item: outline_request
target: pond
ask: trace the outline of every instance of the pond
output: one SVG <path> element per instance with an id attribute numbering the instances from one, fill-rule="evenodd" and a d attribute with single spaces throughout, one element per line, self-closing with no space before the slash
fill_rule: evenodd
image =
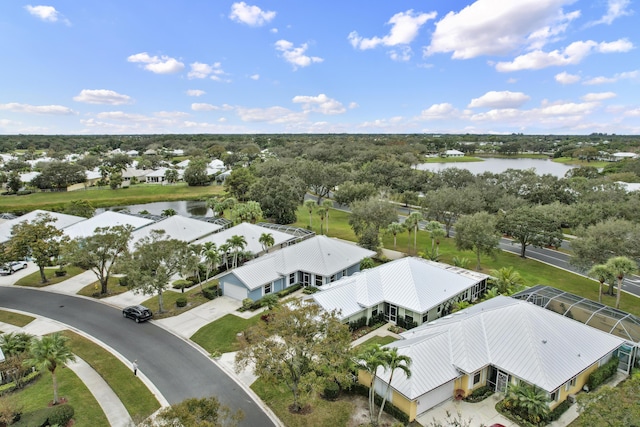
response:
<path id="1" fill-rule="evenodd" d="M 122 206 L 117 206 L 106 208 L 97 209 L 95 214 L 109 210 L 116 211 L 127 210 L 132 213 L 139 213 L 142 211 L 146 211 L 154 215 L 161 215 L 164 210 L 171 209 L 175 210 L 180 215 L 188 217 L 199 216 L 213 216 L 213 211 L 209 208 L 206 207 L 206 201 L 190 201 L 175 201 L 159 202 Z"/>
<path id="2" fill-rule="evenodd" d="M 437 172 L 449 168 L 467 169 L 474 174 L 480 174 L 485 172 L 500 173 L 510 169 L 519 169 L 523 170 L 530 169 L 534 169 L 538 175 L 549 174 L 559 177 L 564 177 L 567 172 L 577 166 L 554 162 L 549 159 L 509 158 L 484 158 L 481 162 L 460 162 L 438 163 L 427 163 L 417 165 L 417 169 Z"/>

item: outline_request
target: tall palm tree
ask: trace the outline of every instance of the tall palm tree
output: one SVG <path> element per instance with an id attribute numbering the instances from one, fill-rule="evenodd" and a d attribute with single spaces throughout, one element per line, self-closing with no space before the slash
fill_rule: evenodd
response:
<path id="1" fill-rule="evenodd" d="M 75 356 L 71 351 L 67 344 L 68 338 L 58 333 L 44 336 L 40 339 L 34 339 L 31 344 L 30 349 L 31 356 L 27 359 L 25 363 L 31 366 L 37 367 L 39 369 L 48 369 L 52 376 L 54 394 L 53 401 L 54 405 L 59 403 L 58 394 L 58 385 L 55 371 L 58 366 L 62 366 L 71 361 L 75 361 Z"/>
<path id="2" fill-rule="evenodd" d="M 405 225 L 402 223 L 397 222 L 393 222 L 387 226 L 387 232 L 392 234 L 394 239 L 394 249 L 396 248 L 397 238 L 397 234 L 402 233 L 405 229 Z"/>
<path id="3" fill-rule="evenodd" d="M 491 270 L 489 275 L 493 276 L 493 284 L 500 295 L 510 295 L 519 290 L 524 286 L 524 281 L 520 274 L 511 267 L 504 267 L 497 270 Z"/>
<path id="4" fill-rule="evenodd" d="M 233 255 L 232 268 L 237 267 L 238 262 L 238 258 L 239 252 L 245 248 L 247 244 L 245 237 L 240 235 L 234 235 L 227 239 L 227 242 L 233 251 L 234 257 Z"/>
<path id="5" fill-rule="evenodd" d="M 366 372 L 370 375 L 369 394 L 369 409 L 370 421 L 373 425 L 376 421 L 375 414 L 375 381 L 377 377 L 377 371 L 379 367 L 384 365 L 385 361 L 384 353 L 385 353 L 380 344 L 373 344 L 365 347 L 356 357 L 355 363 L 357 368 Z"/>
<path id="6" fill-rule="evenodd" d="M 262 246 L 266 253 L 269 249 L 275 242 L 273 235 L 270 233 L 262 233 L 259 239 L 259 244 L 260 242 Z"/>
<path id="7" fill-rule="evenodd" d="M 394 374 L 397 369 L 399 369 L 404 373 L 407 378 L 410 378 L 412 374 L 410 369 L 412 360 L 409 356 L 400 354 L 399 355 L 397 347 L 383 347 L 384 354 L 383 358 L 384 362 L 382 366 L 386 372 L 387 369 L 391 371 L 388 384 L 377 417 L 376 424 L 380 423 L 381 416 L 389 394 Z"/>
<path id="8" fill-rule="evenodd" d="M 219 264 L 221 260 L 221 256 L 219 251 L 214 242 L 206 242 L 203 246 L 202 255 L 205 261 L 205 269 L 206 275 L 205 282 L 208 282 L 211 273 L 217 269 Z M 211 245 L 207 245 L 207 243 L 211 243 Z"/>
<path id="9" fill-rule="evenodd" d="M 418 228 L 420 221 L 424 218 L 420 212 L 413 212 L 408 215 L 405 221 L 405 223 L 408 229 L 413 229 L 414 235 L 414 252 L 417 247 L 417 234 Z"/>
<path id="10" fill-rule="evenodd" d="M 592 267 L 588 272 L 588 276 L 593 278 L 599 281 L 599 292 L 598 296 L 600 304 L 602 302 L 602 298 L 603 286 L 605 282 L 610 281 L 610 287 L 612 288 L 614 284 L 613 283 L 614 275 L 605 264 L 597 264 Z"/>
<path id="11" fill-rule="evenodd" d="M 311 230 L 312 226 L 312 216 L 313 210 L 316 204 L 317 203 L 313 200 L 306 200 L 304 203 L 304 207 L 308 210 L 309 214 L 309 227 Z"/>
<path id="12" fill-rule="evenodd" d="M 435 255 L 438 256 L 439 254 L 439 249 L 440 239 L 446 235 L 446 233 L 442 227 L 441 223 L 437 221 L 429 221 L 425 226 L 425 231 L 428 231 L 430 233 L 431 241 L 431 250 L 433 254 L 435 248 Z"/>
<path id="13" fill-rule="evenodd" d="M 617 286 L 616 303 L 615 308 L 619 308 L 620 302 L 622 283 L 625 275 L 633 274 L 638 270 L 637 265 L 634 261 L 627 257 L 623 256 L 610 258 L 605 264 L 610 271 L 614 274 L 617 279 Z"/>
<path id="14" fill-rule="evenodd" d="M 326 209 L 325 220 L 326 225 L 325 227 L 325 231 L 328 235 L 329 231 L 329 221 L 330 211 L 333 207 L 333 201 L 329 200 L 324 200 L 322 204 L 322 206 Z"/>
<path id="15" fill-rule="evenodd" d="M 220 253 L 222 258 L 224 259 L 225 269 L 229 270 L 228 257 L 231 246 L 228 242 L 228 239 L 227 242 L 221 245 L 220 244 L 219 251 Z"/>
<path id="16" fill-rule="evenodd" d="M 317 212 L 320 217 L 321 234 L 325 234 L 324 228 L 325 218 L 328 214 L 328 208 L 327 208 L 323 206 L 319 206 L 317 210 Z"/>

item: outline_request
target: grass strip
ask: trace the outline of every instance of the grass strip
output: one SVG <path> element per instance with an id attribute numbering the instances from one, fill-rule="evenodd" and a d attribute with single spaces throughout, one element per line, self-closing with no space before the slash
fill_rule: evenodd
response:
<path id="1" fill-rule="evenodd" d="M 0 310 L 0 322 L 7 323 L 16 326 L 20 327 L 24 327 L 35 319 L 34 317 L 13 312 L 10 311 Z"/>
<path id="2" fill-rule="evenodd" d="M 160 319 L 175 316 L 210 301 L 210 300 L 204 297 L 200 289 L 200 285 L 195 285 L 190 290 L 183 293 L 178 291 L 168 290 L 163 292 L 163 312 L 159 314 L 158 295 L 154 296 L 142 302 L 140 304 L 151 309 L 155 319 Z M 187 305 L 184 307 L 178 307 L 176 303 L 180 297 L 187 297 Z"/>
<path id="3" fill-rule="evenodd" d="M 204 326 L 195 333 L 190 339 L 198 344 L 210 353 L 216 352 L 225 353 L 239 350 L 239 346 L 237 342 L 237 334 L 260 322 L 260 314 L 254 316 L 248 319 L 241 318 L 232 314 L 227 314 L 221 318 Z"/>
<path id="4" fill-rule="evenodd" d="M 39 270 L 19 279 L 14 285 L 20 286 L 41 288 L 62 282 L 68 279 L 84 272 L 86 270 L 73 266 L 66 266 L 65 269 L 68 273 L 64 276 L 56 276 L 55 271 L 59 271 L 59 267 L 45 268 L 45 275 L 48 280 L 46 283 L 42 283 Z"/>
<path id="5" fill-rule="evenodd" d="M 121 401 L 133 419 L 141 419 L 147 417 L 160 408 L 160 404 L 155 397 L 141 380 L 133 375 L 131 369 L 102 347 L 74 332 L 67 330 L 62 333 L 70 339 L 70 346 L 73 352 L 88 363 L 106 382 L 113 390 Z M 107 425 L 105 424 L 93 424 L 97 425 Z"/>

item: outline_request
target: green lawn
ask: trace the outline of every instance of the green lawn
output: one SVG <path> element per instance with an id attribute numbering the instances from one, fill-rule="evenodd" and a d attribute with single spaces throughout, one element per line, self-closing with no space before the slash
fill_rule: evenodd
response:
<path id="1" fill-rule="evenodd" d="M 334 209 L 330 209 L 329 214 L 329 233 L 324 233 L 329 236 L 352 241 L 358 240 L 348 222 L 350 213 Z M 292 225 L 303 228 L 308 228 L 309 224 L 309 211 L 303 206 L 299 206 L 297 213 L 298 220 Z M 311 216 L 312 231 L 313 231 L 320 235 L 320 217 L 316 214 L 317 207 L 314 207 L 314 210 Z"/>
<path id="2" fill-rule="evenodd" d="M 311 412 L 307 414 L 293 414 L 287 409 L 293 402 L 292 394 L 287 387 L 282 384 L 276 384 L 268 383 L 259 379 L 250 386 L 256 393 L 274 412 L 286 427 L 321 427 L 330 426 L 334 427 L 347 426 L 350 420 L 351 414 L 354 410 L 354 405 L 347 400 L 341 399 L 331 402 L 317 397 L 310 402 L 311 408 Z"/>
<path id="3" fill-rule="evenodd" d="M 58 383 L 58 395 L 67 399 L 67 403 L 74 407 L 75 412 L 74 419 L 74 427 L 108 426 L 108 421 L 97 401 L 84 384 L 71 369 L 60 367 L 56 371 Z M 22 389 L 7 395 L 8 399 L 22 407 L 23 412 L 29 412 L 46 407 L 53 399 L 53 388 L 51 375 L 47 370 L 34 382 Z"/>
<path id="4" fill-rule="evenodd" d="M 147 203 L 161 201 L 205 199 L 223 192 L 223 186 L 215 185 L 200 187 L 189 187 L 184 182 L 172 185 L 152 185 L 140 184 L 125 188 L 114 190 L 107 188 L 92 188 L 85 190 L 66 192 L 42 192 L 20 196 L 10 195 L 0 196 L 0 211 L 24 213 L 37 209 L 54 210 L 60 210 L 69 202 L 73 200 L 87 200 L 95 207 L 105 207 Z"/>
<path id="5" fill-rule="evenodd" d="M 393 342 L 398 340 L 394 337 L 390 336 L 374 336 L 362 343 L 357 346 L 358 348 L 362 348 L 373 345 L 378 344 L 382 346 Z"/>
<path id="6" fill-rule="evenodd" d="M 553 159 L 554 162 L 573 165 L 580 166 L 588 166 L 598 168 L 602 168 L 611 163 L 612 162 L 600 161 L 592 161 L 586 162 L 588 161 L 569 157 L 561 157 L 559 158 Z"/>
<path id="7" fill-rule="evenodd" d="M 225 353 L 239 350 L 239 346 L 236 339 L 238 333 L 242 332 L 260 321 L 260 314 L 254 316 L 248 319 L 241 318 L 232 314 L 228 314 L 223 317 L 213 322 L 206 325 L 197 331 L 190 339 L 198 344 L 210 353 L 216 352 Z"/>
<path id="8" fill-rule="evenodd" d="M 141 380 L 133 375 L 130 367 L 124 364 L 109 352 L 91 341 L 69 330 L 62 333 L 70 339 L 69 345 L 73 352 L 88 363 L 111 387 L 122 402 L 133 419 L 139 419 L 147 417 L 160 408 L 160 404 L 155 397 Z M 97 425 L 107 425 L 105 424 L 93 424 Z"/>
<path id="9" fill-rule="evenodd" d="M 169 290 L 163 292 L 163 313 L 159 313 L 158 296 L 154 296 L 140 303 L 153 311 L 154 319 L 159 319 L 178 315 L 199 305 L 203 304 L 210 301 L 202 295 L 199 285 L 195 285 L 190 290 L 183 293 Z M 187 297 L 187 305 L 184 307 L 177 307 L 176 302 L 181 296 Z"/>
<path id="10" fill-rule="evenodd" d="M 66 266 L 65 269 L 67 272 L 66 276 L 59 277 L 54 274 L 60 268 L 56 267 L 45 268 L 45 275 L 49 281 L 45 283 L 41 283 L 41 278 L 39 270 L 20 279 L 14 284 L 18 286 L 33 287 L 43 287 L 59 283 L 86 271 L 78 267 L 70 266 Z"/>
<path id="11" fill-rule="evenodd" d="M 7 323 L 16 326 L 21 327 L 25 326 L 36 318 L 29 316 L 18 313 L 12 312 L 10 311 L 0 310 L 0 322 Z"/>
<path id="12" fill-rule="evenodd" d="M 107 294 L 100 294 L 101 287 L 98 280 L 86 286 L 76 293 L 79 295 L 90 297 L 104 298 L 120 294 L 128 291 L 128 287 L 124 286 L 120 286 L 118 278 L 114 277 L 110 277 L 107 284 Z"/>

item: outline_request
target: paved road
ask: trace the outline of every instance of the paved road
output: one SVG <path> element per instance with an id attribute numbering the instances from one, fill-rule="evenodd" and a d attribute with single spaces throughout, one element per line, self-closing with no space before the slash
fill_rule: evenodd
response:
<path id="1" fill-rule="evenodd" d="M 273 422 L 240 386 L 206 356 L 184 341 L 165 330 L 151 323 L 138 324 L 122 317 L 120 310 L 94 301 L 60 294 L 20 288 L 0 287 L 0 306 L 38 314 L 67 324 L 85 332 L 110 346 L 129 360 L 138 359 L 139 368 L 155 385 L 170 403 L 176 403 L 190 397 L 201 397 L 216 396 L 221 402 L 234 410 L 240 409 L 246 414 L 241 426 L 274 426 Z"/>

